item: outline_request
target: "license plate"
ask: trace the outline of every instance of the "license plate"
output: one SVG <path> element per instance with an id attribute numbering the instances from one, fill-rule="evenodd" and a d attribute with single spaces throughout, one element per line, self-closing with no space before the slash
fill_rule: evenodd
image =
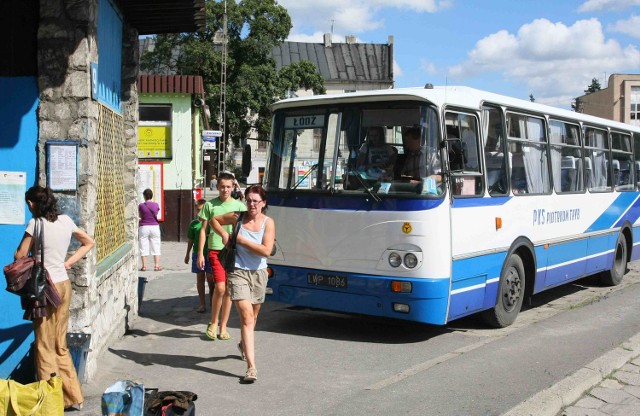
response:
<path id="1" fill-rule="evenodd" d="M 308 284 L 312 285 L 321 286 L 325 286 L 337 288 L 347 288 L 348 284 L 348 280 L 346 276 L 331 275 L 315 273 L 308 273 L 307 280 Z"/>

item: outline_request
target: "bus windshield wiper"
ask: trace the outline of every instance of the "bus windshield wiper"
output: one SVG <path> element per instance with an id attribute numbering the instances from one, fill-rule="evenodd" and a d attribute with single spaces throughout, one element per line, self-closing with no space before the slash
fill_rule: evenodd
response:
<path id="1" fill-rule="evenodd" d="M 376 202 L 380 202 L 381 198 L 373 191 L 373 187 L 369 188 L 364 182 L 358 173 L 357 173 L 351 168 L 349 168 L 348 173 L 353 175 L 365 190 Z"/>
<path id="2" fill-rule="evenodd" d="M 302 176 L 290 190 L 294 190 L 318 167 L 318 166 L 317 162 L 316 164 L 312 165 L 310 169 Z"/>

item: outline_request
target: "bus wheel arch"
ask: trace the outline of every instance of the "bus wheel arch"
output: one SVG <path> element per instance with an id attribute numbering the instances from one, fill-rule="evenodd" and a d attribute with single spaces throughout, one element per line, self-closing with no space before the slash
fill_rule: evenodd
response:
<path id="1" fill-rule="evenodd" d="M 628 263 L 630 260 L 632 248 L 633 246 L 631 228 L 629 224 L 625 223 L 619 231 L 614 250 L 613 262 L 610 269 L 600 273 L 599 278 L 601 283 L 607 286 L 616 286 L 620 284 L 628 270 Z"/>
<path id="2" fill-rule="evenodd" d="M 499 282 L 497 297 L 495 305 L 491 309 L 485 310 L 482 314 L 483 320 L 489 325 L 493 327 L 500 328 L 511 325 L 515 320 L 520 311 L 525 299 L 532 295 L 535 277 L 535 256 L 532 243 L 528 239 L 521 237 L 514 242 L 509 250 L 502 267 Z"/>

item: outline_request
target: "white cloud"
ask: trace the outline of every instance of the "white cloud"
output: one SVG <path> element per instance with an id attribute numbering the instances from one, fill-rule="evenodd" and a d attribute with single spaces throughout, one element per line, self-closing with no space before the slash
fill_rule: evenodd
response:
<path id="1" fill-rule="evenodd" d="M 398 77 L 402 77 L 404 74 L 404 72 L 400 66 L 394 58 L 393 65 L 393 69 L 394 79 L 396 79 Z"/>
<path id="2" fill-rule="evenodd" d="M 578 9 L 579 12 L 586 12 L 603 11 L 623 10 L 627 8 L 640 5 L 640 0 L 586 0 Z"/>
<path id="3" fill-rule="evenodd" d="M 381 9 L 393 8 L 424 13 L 433 13 L 452 6 L 452 0 L 324 0 L 320 2 L 293 0 L 280 0 L 279 3 L 287 9 L 294 25 L 291 37 L 311 30 L 315 32 L 328 33 L 334 30 L 341 33 L 360 33 L 381 28 L 384 24 L 384 19 L 377 16 Z"/>
<path id="4" fill-rule="evenodd" d="M 461 79 L 471 77 L 477 74 L 487 72 L 497 72 L 507 80 L 527 85 L 528 89 L 536 92 L 536 98 L 541 97 L 540 102 L 553 102 L 567 96 L 580 94 L 593 78 L 605 73 L 635 71 L 640 65 L 640 51 L 633 45 L 623 47 L 615 40 L 605 38 L 600 22 L 596 19 L 578 21 L 571 26 L 567 26 L 562 23 L 553 23 L 545 19 L 538 19 L 521 27 L 516 35 L 503 30 L 488 36 L 477 42 L 475 47 L 468 55 L 468 61 L 449 69 L 449 77 Z"/>
<path id="5" fill-rule="evenodd" d="M 640 16 L 632 15 L 629 19 L 625 20 L 620 20 L 608 26 L 608 30 L 623 33 L 636 38 L 640 38 Z"/>
<path id="6" fill-rule="evenodd" d="M 439 72 L 437 68 L 434 64 L 430 62 L 425 59 L 421 59 L 420 62 L 420 69 L 429 75 L 435 75 Z"/>

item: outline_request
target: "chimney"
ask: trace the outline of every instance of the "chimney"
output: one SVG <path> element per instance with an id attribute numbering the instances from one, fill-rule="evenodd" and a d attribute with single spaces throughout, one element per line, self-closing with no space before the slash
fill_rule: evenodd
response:
<path id="1" fill-rule="evenodd" d="M 356 36 L 354 35 L 347 35 L 345 38 L 345 42 L 348 44 L 352 44 L 356 43 Z"/>
<path id="2" fill-rule="evenodd" d="M 330 48 L 332 45 L 332 37 L 331 33 L 325 33 L 324 36 L 324 45 L 326 48 Z"/>

